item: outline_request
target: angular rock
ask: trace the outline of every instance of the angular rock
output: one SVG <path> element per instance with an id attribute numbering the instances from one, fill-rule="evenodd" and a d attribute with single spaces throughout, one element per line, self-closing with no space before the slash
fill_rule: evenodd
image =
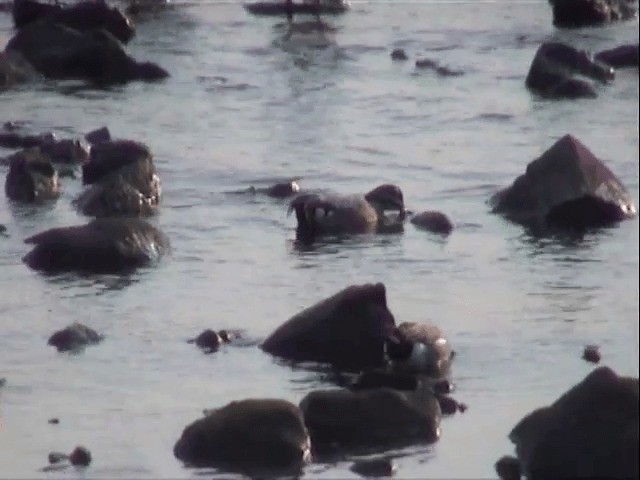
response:
<path id="1" fill-rule="evenodd" d="M 525 82 L 527 87 L 538 94 L 551 98 L 570 98 L 593 97 L 598 96 L 592 84 L 574 76 L 579 75 L 604 83 L 613 80 L 615 73 L 611 67 L 594 60 L 589 53 L 558 42 L 547 42 L 540 46 L 533 60 Z"/>
<path id="2" fill-rule="evenodd" d="M 100 273 L 113 273 L 124 272 L 154 262 L 170 251 L 170 240 L 160 231 L 145 221 L 135 218 L 106 218 L 95 220 L 85 225 L 55 228 L 40 233 L 25 240 L 27 244 L 35 244 L 34 248 L 22 259 L 32 269 L 48 272 L 81 271 Z"/>
<path id="3" fill-rule="evenodd" d="M 377 450 L 403 446 L 415 443 L 433 443 L 439 438 L 440 407 L 437 400 L 429 390 L 421 389 L 417 392 L 404 392 L 387 388 L 380 388 L 360 391 L 341 390 L 320 390 L 311 392 L 301 401 L 300 405 L 311 439 L 314 451 L 327 452 L 335 449 L 346 450 L 372 449 Z"/>
<path id="4" fill-rule="evenodd" d="M 15 201 L 30 202 L 56 199 L 60 194 L 58 179 L 58 175 L 49 158 L 41 153 L 38 149 L 34 148 L 21 151 L 9 157 L 9 169 L 5 181 L 5 192 L 7 197 Z"/>
<path id="5" fill-rule="evenodd" d="M 560 28 L 578 28 L 604 25 L 612 22 L 631 19 L 637 15 L 637 11 L 629 0 L 549 0 L 553 10 L 553 25 Z"/>
<path id="6" fill-rule="evenodd" d="M 538 409 L 523 418 L 510 433 L 509 437 L 514 443 L 523 474 L 530 480 L 557 478 L 639 478 L 638 379 L 619 376 L 608 367 L 599 367 L 591 372 L 586 378 L 568 391 L 550 406 Z"/>
<path id="7" fill-rule="evenodd" d="M 394 317 L 387 307 L 386 290 L 382 283 L 351 286 L 297 314 L 274 331 L 264 342 L 261 347 L 266 352 L 282 358 L 294 361 L 311 361 L 331 364 L 339 368 L 358 369 L 382 365 L 385 361 L 384 346 L 385 341 L 393 332 L 395 325 Z"/>
<path id="8" fill-rule="evenodd" d="M 166 78 L 170 75 L 162 68 L 150 62 L 138 62 L 127 54 L 118 40 L 112 35 L 104 30 L 93 30 L 82 32 L 45 20 L 38 20 L 27 25 L 11 38 L 5 48 L 5 52 L 18 52 L 40 73 L 48 78 L 61 79 L 80 79 L 103 85 L 123 83 L 137 80 L 152 81 Z"/>
<path id="9" fill-rule="evenodd" d="M 211 466 L 224 469 L 255 473 L 266 472 L 299 472 L 300 468 L 310 459 L 310 441 L 299 408 L 285 400 L 271 399 L 248 399 L 232 402 L 221 408 L 211 411 L 203 418 L 197 420 L 186 427 L 174 447 L 174 455 L 180 460 L 191 466 Z"/>
<path id="10" fill-rule="evenodd" d="M 501 213 L 519 223 L 535 225 L 544 222 L 560 227 L 581 229 L 606 225 L 636 216 L 636 209 L 628 192 L 611 170 L 584 145 L 572 135 L 565 135 L 537 159 L 528 165 L 524 174 L 517 178 L 511 186 L 495 194 L 490 201 L 496 213 Z"/>
<path id="11" fill-rule="evenodd" d="M 621 68 L 639 66 L 640 47 L 637 43 L 636 45 L 623 45 L 607 50 L 601 51 L 596 54 L 596 60 L 603 63 L 611 66 L 615 68 Z"/>
<path id="12" fill-rule="evenodd" d="M 445 235 L 450 234 L 453 229 L 453 225 L 446 215 L 437 211 L 424 211 L 412 217 L 410 222 L 418 228 L 424 230 L 434 233 Z"/>
<path id="13" fill-rule="evenodd" d="M 103 340 L 104 337 L 91 328 L 76 322 L 61 330 L 55 332 L 48 340 L 48 345 L 55 346 L 59 352 L 77 351 L 82 349 L 89 345 L 96 344 Z"/>

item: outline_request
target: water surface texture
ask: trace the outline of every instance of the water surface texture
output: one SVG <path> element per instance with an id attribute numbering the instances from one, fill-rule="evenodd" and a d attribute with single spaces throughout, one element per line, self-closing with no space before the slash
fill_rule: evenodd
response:
<path id="1" fill-rule="evenodd" d="M 71 200 L 80 190 L 80 180 L 63 178 L 64 194 L 51 208 L 23 208 L 0 198 L 0 223 L 7 227 L 7 237 L 0 236 L 0 376 L 8 379 L 0 394 L 0 477 L 22 478 L 203 478 L 174 459 L 172 449 L 184 426 L 201 415 L 202 410 L 246 397 L 278 397 L 297 402 L 311 389 L 326 386 L 316 373 L 279 364 L 255 346 L 231 346 L 209 356 L 184 341 L 205 329 L 240 328 L 257 342 L 296 312 L 350 284 L 381 281 L 387 285 L 389 306 L 398 321 L 431 321 L 445 329 L 457 353 L 452 373 L 457 399 L 469 405 L 467 412 L 443 420 L 439 443 L 397 451 L 398 478 L 491 478 L 495 459 L 513 450 L 506 435 L 523 414 L 550 402 L 594 368 L 579 358 L 584 344 L 600 344 L 604 362 L 622 374 L 638 375 L 638 219 L 576 239 L 540 239 L 490 213 L 486 200 L 564 134 L 572 133 L 608 164 L 638 201 L 638 69 L 621 70 L 611 85 L 599 87 L 597 99 L 555 102 L 538 99 L 525 89 L 524 80 L 537 47 L 545 40 L 560 40 L 595 51 L 638 40 L 638 21 L 575 31 L 555 31 L 547 1 L 505 2 L 354 2 L 353 10 L 340 18 L 327 19 L 337 30 L 330 38 L 288 37 L 280 19 L 251 17 L 238 3 L 181 3 L 142 20 L 128 50 L 138 58 L 156 61 L 173 74 L 166 82 L 93 90 L 53 82 L 0 93 L 0 121 L 27 120 L 34 131 L 53 130 L 64 138 L 107 125 L 115 136 L 143 141 L 151 147 L 165 189 L 160 214 L 151 220 L 172 238 L 173 257 L 129 277 L 64 275 L 50 278 L 29 270 L 20 260 L 29 249 L 22 239 L 44 229 L 88 221 L 73 210 Z M 286 202 L 224 193 L 298 176 L 304 188 L 328 188 L 342 193 L 364 192 L 383 182 L 397 183 L 403 189 L 408 209 L 441 209 L 458 225 L 446 241 L 407 225 L 403 234 L 364 237 L 302 251 L 294 245 L 295 217 L 286 217 Z M 49 334 L 77 320 L 105 334 L 105 341 L 79 355 L 60 354 L 46 344 Z M 70 451 L 79 443 L 93 451 L 93 464 L 85 471 L 41 472 L 50 450 Z M 307 467 L 307 478 L 354 478 L 347 460 Z M 465 74 L 450 78 L 414 69 L 415 58 L 430 58 Z M 10 17 L 0 13 L 0 40 L 12 36 Z M 388 54 L 396 47 L 405 48 L 411 60 L 394 64 Z M 46 423 L 50 417 L 60 418 L 59 426 Z"/>

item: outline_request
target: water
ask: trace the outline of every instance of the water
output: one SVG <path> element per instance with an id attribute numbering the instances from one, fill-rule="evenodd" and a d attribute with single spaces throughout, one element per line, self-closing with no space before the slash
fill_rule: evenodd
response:
<path id="1" fill-rule="evenodd" d="M 549 5 L 543 0 L 532 2 L 404 3 L 356 3 L 352 12 L 330 21 L 337 29 L 333 43 L 322 49 L 285 39 L 280 20 L 250 17 L 238 4 L 183 4 L 142 21 L 129 49 L 134 56 L 158 62 L 174 75 L 163 84 L 133 84 L 103 92 L 52 84 L 1 93 L 0 120 L 29 120 L 34 131 L 53 129 L 62 136 L 76 135 L 107 124 L 115 136 L 145 141 L 153 151 L 165 191 L 161 212 L 153 221 L 171 237 L 175 254 L 155 268 L 140 271 L 130 278 L 64 276 L 51 279 L 28 270 L 19 260 L 28 250 L 21 240 L 45 228 L 86 222 L 72 209 L 71 200 L 80 190 L 79 180 L 64 179 L 64 196 L 51 208 L 18 208 L 0 198 L 0 223 L 7 226 L 9 238 L 0 237 L 0 374 L 9 380 L 1 392 L 0 476 L 15 478 L 199 478 L 196 471 L 184 469 L 171 452 L 184 426 L 208 409 L 235 399 L 268 396 L 298 401 L 310 390 L 324 385 L 314 373 L 279 365 L 255 346 L 230 347 L 208 357 L 184 341 L 206 328 L 242 328 L 257 341 L 301 309 L 353 283 L 381 281 L 387 285 L 389 306 L 398 321 L 432 321 L 444 328 L 457 351 L 453 372 L 457 399 L 470 405 L 468 412 L 443 420 L 441 441 L 431 447 L 417 446 L 397 452 L 398 478 L 494 478 L 493 462 L 513 448 L 505 436 L 524 413 L 549 403 L 593 368 L 579 358 L 584 344 L 600 344 L 604 362 L 622 374 L 638 375 L 638 220 L 569 241 L 531 238 L 523 229 L 488 213 L 487 197 L 524 170 L 525 165 L 567 132 L 575 135 L 610 166 L 638 201 L 638 70 L 619 71 L 614 84 L 600 88 L 597 100 L 543 102 L 526 91 L 523 82 L 537 46 L 545 39 L 565 40 L 584 48 L 602 49 L 637 40 L 638 22 L 571 32 L 553 30 Z M 294 249 L 294 217 L 287 217 L 284 202 L 223 193 L 298 175 L 302 187 L 361 193 L 385 181 L 401 185 L 409 209 L 441 209 L 459 226 L 445 241 L 408 226 L 403 234 L 360 238 L 343 245 L 324 245 L 308 252 Z M 45 346 L 49 334 L 78 320 L 106 335 L 105 342 L 73 357 Z M 95 460 L 86 472 L 40 473 L 50 450 L 69 451 L 77 444 L 89 446 Z M 305 477 L 353 478 L 348 460 L 308 467 Z M 414 72 L 413 60 L 425 56 L 466 74 L 443 79 L 428 71 Z M 404 64 L 392 63 L 388 52 L 402 46 L 412 58 Z M 0 38 L 12 36 L 9 16 L 1 15 Z M 48 425 L 50 417 L 60 417 L 60 425 Z"/>

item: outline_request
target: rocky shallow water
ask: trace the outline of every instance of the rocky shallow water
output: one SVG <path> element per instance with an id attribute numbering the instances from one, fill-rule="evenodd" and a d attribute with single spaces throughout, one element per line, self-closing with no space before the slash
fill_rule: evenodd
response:
<path id="1" fill-rule="evenodd" d="M 280 364 L 254 345 L 293 314 L 352 283 L 385 282 L 390 308 L 398 321 L 431 321 L 444 329 L 457 353 L 452 370 L 456 398 L 470 406 L 466 412 L 443 420 L 438 443 L 393 451 L 399 478 L 494 478 L 494 460 L 513 449 L 506 436 L 523 414 L 550 403 L 594 367 L 580 359 L 584 345 L 599 344 L 603 363 L 626 375 L 638 376 L 638 219 L 576 238 L 538 238 L 490 213 L 486 200 L 564 134 L 570 132 L 607 163 L 638 202 L 638 69 L 619 70 L 613 84 L 598 87 L 598 98 L 572 101 L 543 101 L 524 89 L 524 80 L 535 51 L 543 40 L 560 40 L 595 51 L 638 40 L 638 21 L 575 31 L 555 31 L 546 0 L 528 2 L 408 3 L 355 2 L 351 13 L 327 20 L 338 30 L 329 37 L 285 36 L 286 29 L 278 19 L 250 17 L 238 3 L 180 3 L 142 19 L 128 50 L 135 56 L 155 61 L 173 74 L 166 82 L 94 90 L 70 81 L 23 87 L 0 93 L 0 121 L 25 120 L 34 132 L 53 130 L 61 136 L 79 135 L 106 124 L 114 135 L 148 143 L 164 185 L 160 213 L 151 221 L 171 237 L 173 257 L 130 276 L 41 275 L 31 271 L 19 260 L 29 250 L 22 239 L 47 228 L 86 222 L 70 203 L 81 188 L 80 180 L 62 178 L 63 196 L 49 208 L 19 207 L 0 197 L 0 222 L 7 230 L 0 238 L 0 376 L 8 380 L 0 390 L 0 476 L 15 478 L 196 478 L 200 472 L 183 468 L 171 451 L 183 428 L 206 409 L 247 397 L 276 397 L 298 402 L 309 390 L 328 386 L 317 373 Z M 440 209 L 454 221 L 455 230 L 446 240 L 407 225 L 403 234 L 357 237 L 348 242 L 301 249 L 294 245 L 295 218 L 286 216 L 286 203 L 256 196 L 225 193 L 297 176 L 302 187 L 362 193 L 385 181 L 401 185 L 410 210 Z M 50 334 L 77 320 L 105 335 L 106 340 L 78 355 L 61 354 L 45 344 Z M 245 329 L 250 341 L 206 355 L 185 341 L 205 329 Z M 71 451 L 78 443 L 90 448 L 94 460 L 87 471 L 40 472 L 50 451 Z M 353 478 L 349 460 L 308 466 L 305 478 Z M 428 58 L 464 74 L 450 77 L 413 67 L 417 58 Z M 10 16 L 0 13 L 0 40 L 11 37 Z M 403 47 L 410 60 L 392 63 L 389 53 Z"/>

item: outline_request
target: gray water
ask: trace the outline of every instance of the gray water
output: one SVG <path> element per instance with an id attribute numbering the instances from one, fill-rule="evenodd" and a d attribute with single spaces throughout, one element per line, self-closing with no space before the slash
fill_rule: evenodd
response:
<path id="1" fill-rule="evenodd" d="M 114 135 L 146 142 L 153 151 L 165 191 L 160 214 L 152 220 L 173 240 L 173 256 L 128 278 L 65 275 L 49 278 L 29 270 L 20 259 L 29 249 L 21 240 L 46 228 L 87 222 L 70 206 L 81 181 L 64 178 L 64 195 L 50 208 L 17 207 L 0 198 L 0 224 L 6 225 L 9 238 L 0 237 L 0 376 L 8 379 L 0 394 L 0 478 L 199 478 L 198 471 L 184 469 L 171 452 L 184 427 L 207 409 L 246 397 L 278 397 L 297 402 L 311 389 L 326 386 L 317 374 L 279 364 L 255 346 L 229 346 L 209 357 L 184 341 L 204 329 L 241 328 L 257 342 L 299 310 L 351 284 L 384 281 L 396 321 L 432 321 L 444 329 L 457 352 L 452 373 L 457 398 L 470 406 L 466 413 L 443 419 L 439 442 L 396 451 L 399 478 L 491 478 L 495 459 L 513 450 L 506 434 L 524 414 L 553 400 L 594 368 L 579 358 L 584 344 L 600 344 L 604 362 L 621 374 L 638 375 L 638 220 L 572 240 L 536 239 L 521 228 L 489 213 L 486 198 L 523 171 L 526 165 L 567 132 L 576 136 L 611 167 L 638 201 L 638 69 L 619 71 L 613 84 L 600 87 L 598 99 L 554 102 L 539 100 L 524 89 L 524 80 L 537 46 L 549 38 L 596 50 L 638 40 L 638 22 L 570 32 L 555 31 L 547 1 L 504 2 L 356 2 L 351 13 L 328 20 L 338 30 L 321 49 L 307 39 L 285 39 L 281 20 L 250 17 L 238 3 L 177 5 L 141 22 L 129 49 L 135 57 L 156 61 L 173 74 L 164 84 L 134 84 L 105 91 L 79 89 L 67 84 L 31 86 L 0 93 L 0 121 L 27 120 L 34 131 L 53 130 L 64 138 L 107 124 Z M 362 237 L 301 252 L 293 243 L 295 218 L 286 216 L 286 204 L 264 198 L 224 193 L 294 176 L 304 188 L 327 188 L 340 192 L 364 192 L 385 181 L 400 184 L 410 210 L 441 209 L 458 225 L 446 241 L 408 226 L 403 234 Z M 50 333 L 78 320 L 106 335 L 106 340 L 78 355 L 59 354 L 45 343 Z M 50 450 L 69 451 L 79 444 L 88 446 L 95 458 L 87 471 L 41 472 Z M 348 460 L 307 467 L 305 478 L 353 478 Z M 424 56 L 465 72 L 464 76 L 442 78 L 429 71 L 415 72 L 412 61 Z M 403 47 L 412 59 L 400 65 L 388 57 L 393 47 Z M 0 39 L 11 38 L 10 17 L 0 14 Z M 59 417 L 60 425 L 48 425 L 50 417 Z"/>

